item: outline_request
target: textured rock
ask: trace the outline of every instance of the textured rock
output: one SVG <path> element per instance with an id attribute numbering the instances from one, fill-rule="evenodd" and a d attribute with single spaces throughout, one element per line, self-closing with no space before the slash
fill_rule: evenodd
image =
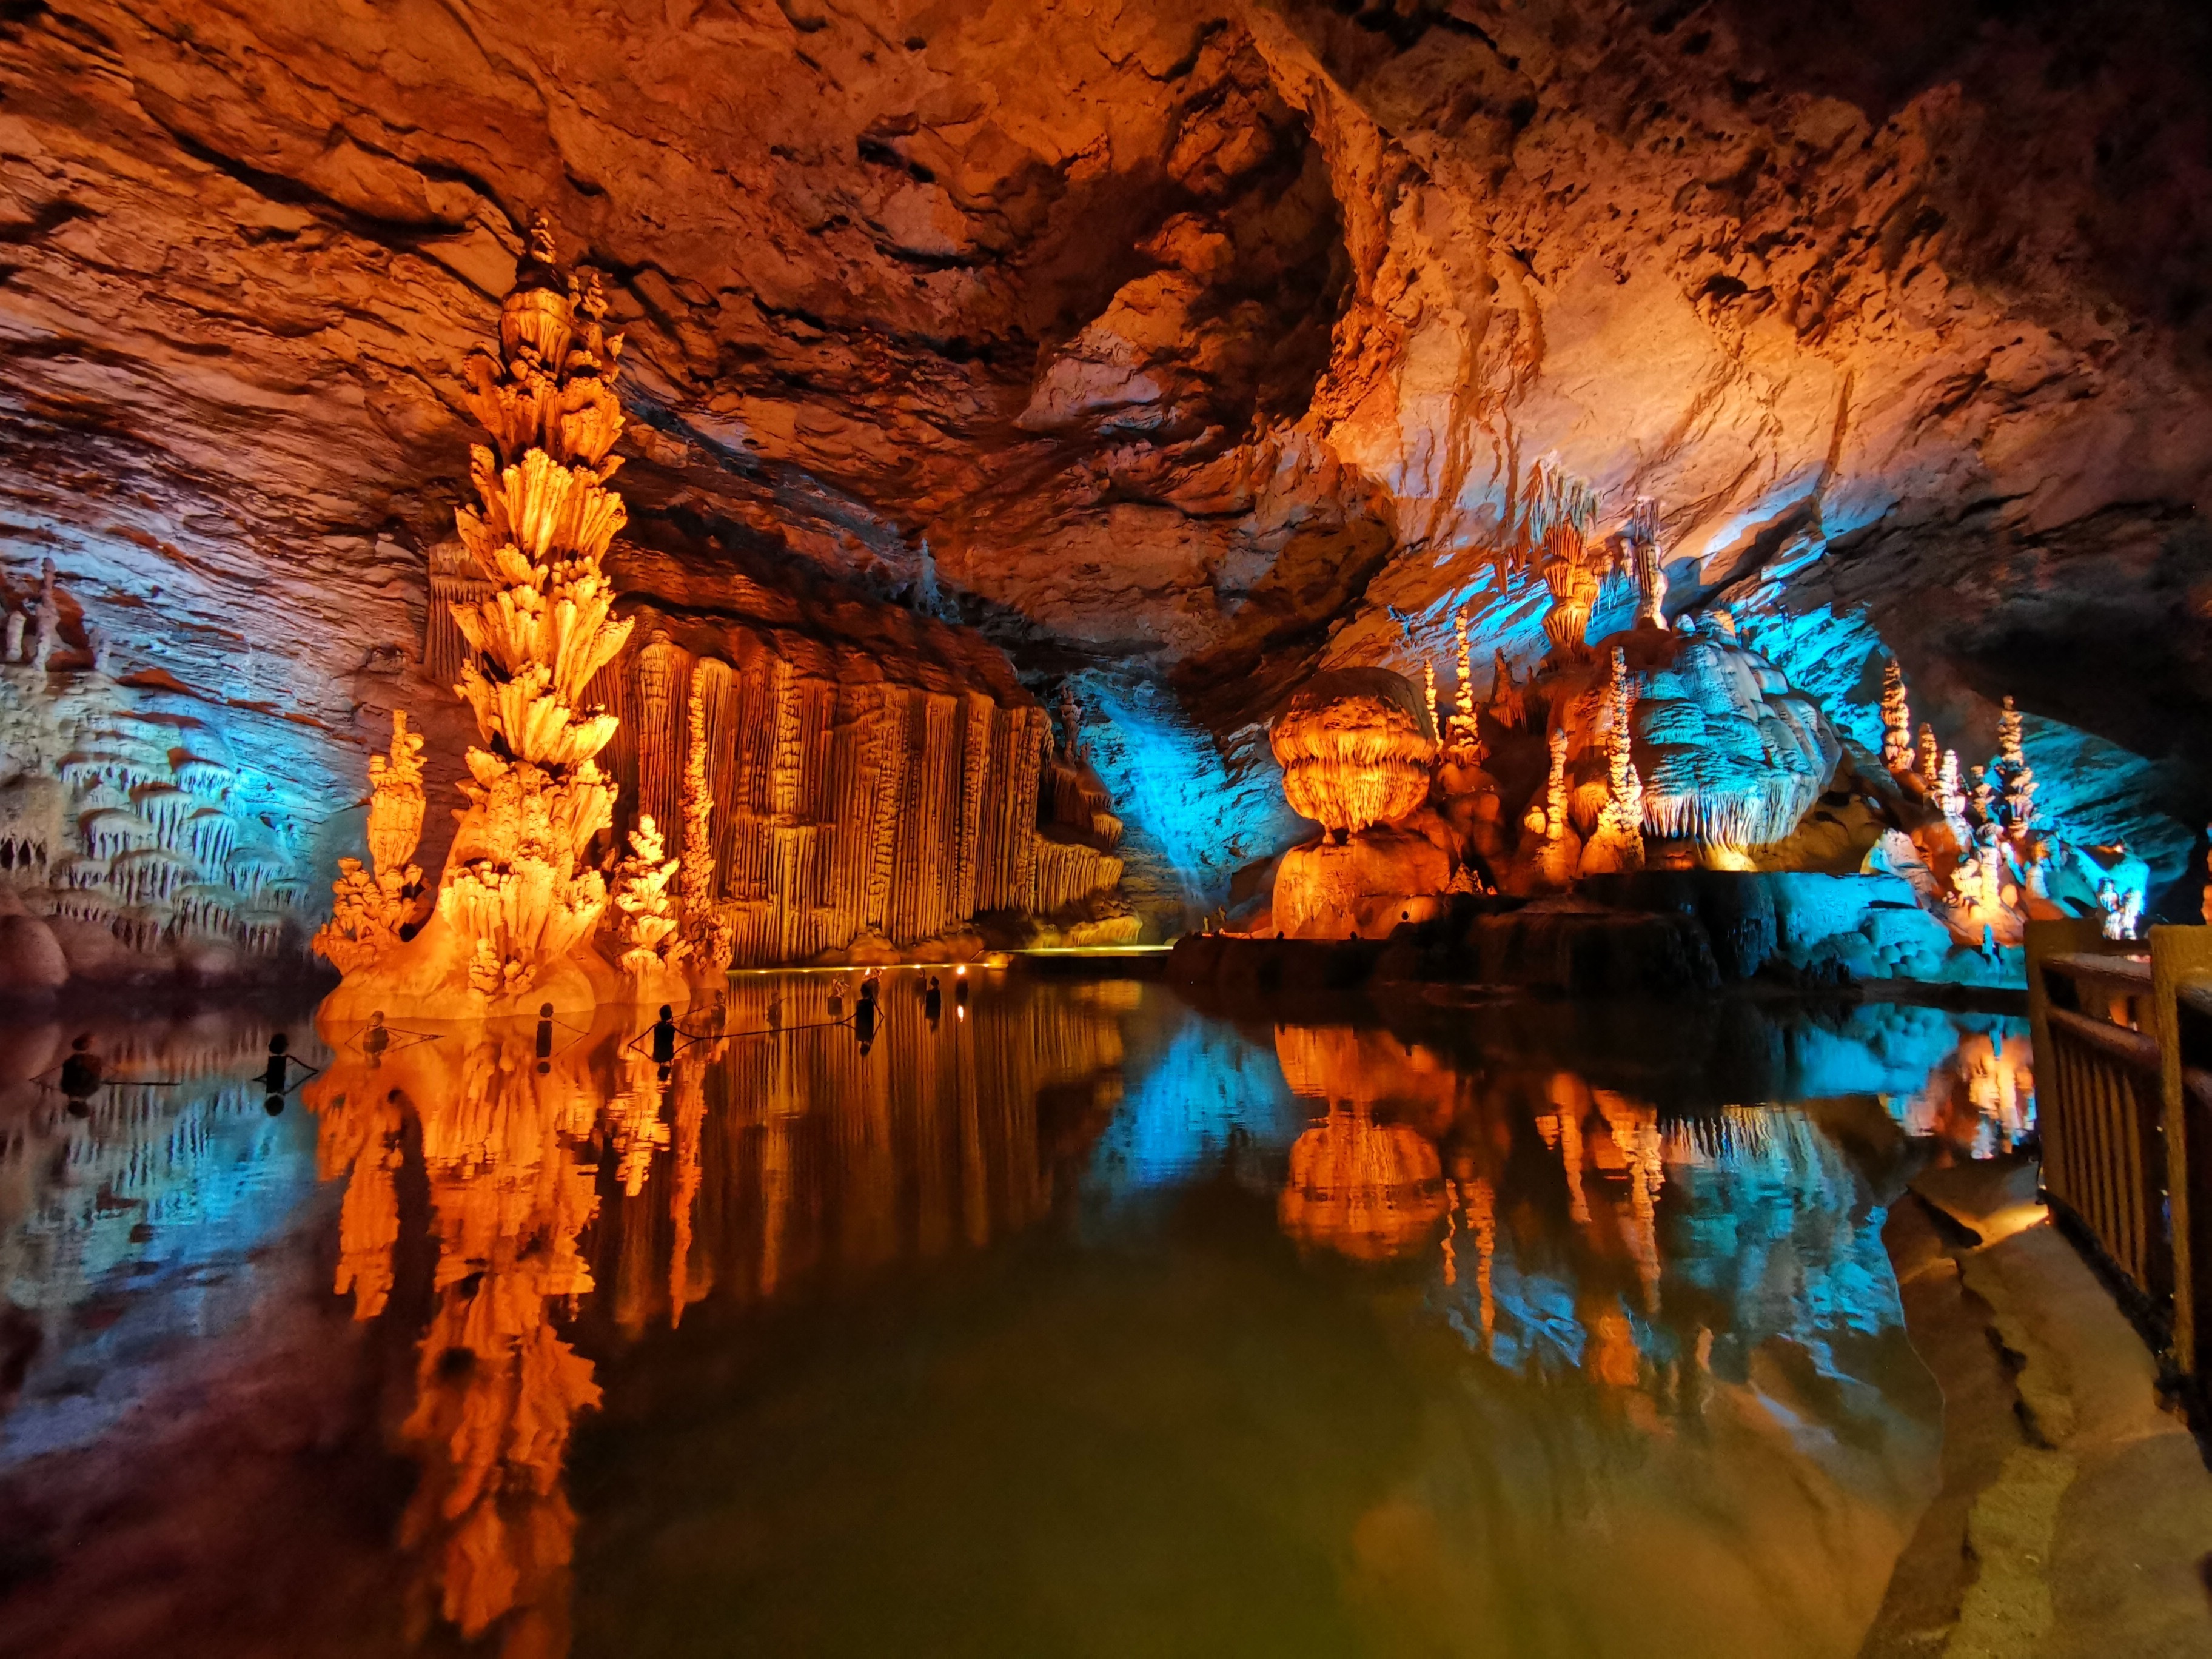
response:
<path id="1" fill-rule="evenodd" d="M 60 945 L 43 920 L 28 915 L 0 915 L 0 996 L 33 997 L 47 995 L 68 981 L 70 968 Z"/>
<path id="2" fill-rule="evenodd" d="M 2000 692 L 2053 726 L 2118 744 L 2112 811 L 2134 841 L 2203 812 L 2212 544 L 2197 514 L 2212 468 L 2204 304 L 2206 17 L 2177 0 L 2106 7 L 1844 4 L 1814 17 L 1737 0 L 1693 8 L 1569 0 L 1189 5 L 796 8 L 691 0 L 628 12 L 494 0 L 452 6 L 50 0 L 0 21 L 0 464 L 9 599 L 50 551 L 71 595 L 64 648 L 93 621 L 125 672 L 159 671 L 217 712 L 253 704 L 306 720 L 302 775 L 356 781 L 395 683 L 422 647 L 428 550 L 445 535 L 466 454 L 455 364 L 483 334 L 533 208 L 615 278 L 615 319 L 629 334 L 633 537 L 688 568 L 757 568 L 983 625 L 1037 684 L 1075 667 L 1109 682 L 1156 811 L 1129 810 L 1131 871 L 1163 906 L 1211 890 L 1279 836 L 1255 731 L 1315 664 L 1413 665 L 1471 602 L 1477 641 L 1527 654 L 1540 605 L 1524 556 L 1559 480 L 1595 493 L 1602 524 L 1656 502 L 1674 609 L 1724 591 L 1774 659 L 1841 725 L 1877 695 L 1876 641 L 1893 648 L 1947 741 L 1985 749 Z M 1188 792 L 1231 802 L 1199 830 L 1175 816 Z"/>

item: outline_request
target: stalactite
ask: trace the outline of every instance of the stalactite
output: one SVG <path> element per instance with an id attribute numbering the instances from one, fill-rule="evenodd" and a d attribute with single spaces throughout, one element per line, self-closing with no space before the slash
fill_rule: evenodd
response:
<path id="1" fill-rule="evenodd" d="M 1638 591 L 1637 626 L 1664 631 L 1668 626 L 1664 608 L 1667 584 L 1656 510 L 1652 501 L 1639 501 L 1623 533 L 1631 571 Z"/>
<path id="2" fill-rule="evenodd" d="M 1609 562 L 1607 556 L 1588 544 L 1580 529 L 1569 521 L 1555 525 L 1545 538 L 1545 556 L 1539 570 L 1554 601 L 1543 623 L 1554 652 L 1564 657 L 1580 657 L 1587 649 L 1587 630 Z"/>

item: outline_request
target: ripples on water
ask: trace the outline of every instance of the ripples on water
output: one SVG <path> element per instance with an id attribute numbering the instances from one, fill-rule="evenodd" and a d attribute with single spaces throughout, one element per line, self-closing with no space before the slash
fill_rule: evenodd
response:
<path id="1" fill-rule="evenodd" d="M 1850 1654 L 1934 1481 L 1939 1402 L 1906 1346 L 1881 1231 L 1885 1205 L 1917 1159 L 2002 1152 L 2033 1125 L 2020 1022 L 1898 1007 L 1786 1015 L 1743 1004 L 1632 1011 L 1553 1005 L 1406 1008 L 1360 1025 L 1200 1012 L 1152 984 L 975 975 L 971 1005 L 925 1018 L 917 975 L 891 974 L 877 1037 L 864 1052 L 822 975 L 745 976 L 665 1070 L 629 1024 L 489 1029 L 327 1049 L 289 1025 L 317 1076 L 272 1116 L 258 1074 L 273 1018 L 258 1010 L 89 1028 L 116 1078 L 77 1115 L 32 1078 L 60 1060 L 68 1031 L 19 1024 L 0 1044 L 0 1650 L 45 1655 L 662 1654 Z"/>

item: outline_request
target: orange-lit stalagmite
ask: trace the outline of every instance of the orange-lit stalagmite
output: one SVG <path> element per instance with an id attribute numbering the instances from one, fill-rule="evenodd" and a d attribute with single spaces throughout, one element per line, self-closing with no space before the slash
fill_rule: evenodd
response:
<path id="1" fill-rule="evenodd" d="M 1410 684 L 1389 671 L 1359 668 L 1318 674 L 1297 694 L 1270 730 L 1271 744 L 1284 769 L 1284 788 L 1293 807 L 1324 827 L 1324 839 L 1287 852 L 1275 876 L 1273 926 L 1291 936 L 1334 938 L 1383 932 L 1418 909 L 1425 915 L 1452 878 L 1448 831 L 1434 813 L 1423 814 L 1437 748 L 1424 702 Z"/>
<path id="2" fill-rule="evenodd" d="M 366 834 L 372 862 L 365 868 L 359 860 L 342 857 L 334 891 L 332 919 L 316 934 L 313 947 L 343 973 L 373 963 L 400 942 L 400 929 L 413 919 L 423 879 L 422 869 L 410 861 L 420 840 L 426 809 L 421 757 L 424 738 L 409 731 L 404 711 L 393 710 L 392 743 L 386 756 L 372 756 L 369 769 L 372 791 Z"/>
<path id="3" fill-rule="evenodd" d="M 583 861 L 586 847 L 611 822 L 616 788 L 596 762 L 620 721 L 588 699 L 594 676 L 621 651 L 631 624 L 613 619 L 614 592 L 601 564 L 626 518 L 622 499 L 606 485 L 621 463 L 611 452 L 624 418 L 611 383 L 623 342 L 603 330 L 605 308 L 595 275 L 563 276 L 544 222 L 532 229 L 515 284 L 501 311 L 498 353 L 469 359 L 467 404 L 496 446 L 472 451 L 471 476 L 479 506 L 458 512 L 459 536 L 487 585 L 477 596 L 452 602 L 453 622 L 469 647 L 455 689 L 474 714 L 482 744 L 467 751 L 466 799 L 432 919 L 412 939 L 351 973 L 325 1010 L 332 1020 L 365 1019 L 373 1010 L 448 1018 L 503 1011 L 543 999 L 574 1010 L 625 992 L 588 945 L 607 899 L 603 878 Z"/>

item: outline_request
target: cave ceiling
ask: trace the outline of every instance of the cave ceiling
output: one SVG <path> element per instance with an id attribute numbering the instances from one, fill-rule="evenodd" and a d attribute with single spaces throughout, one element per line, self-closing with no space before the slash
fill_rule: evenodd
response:
<path id="1" fill-rule="evenodd" d="M 45 554 L 129 664 L 351 742 L 368 682 L 420 646 L 426 550 L 447 536 L 471 441 L 457 366 L 486 337 L 532 214 L 608 276 L 624 362 L 633 540 L 692 568 L 927 606 L 986 629 L 1036 685 L 1079 670 L 1249 769 L 1252 730 L 1313 667 L 1440 655 L 1465 602 L 1484 646 L 1532 640 L 1540 592 L 1503 562 L 1552 480 L 1594 491 L 1604 521 L 1648 498 L 1662 519 L 1674 607 L 1723 596 L 1824 659 L 1832 696 L 1869 699 L 1866 652 L 1894 649 L 1936 715 L 1975 726 L 2000 696 L 2143 758 L 2161 811 L 2203 811 L 2212 548 L 2199 512 L 2212 471 L 2212 24 L 2187 5 L 1607 3 L 900 3 L 343 0 L 320 4 L 9 0 L 0 19 L 0 527 L 13 591 Z"/>

